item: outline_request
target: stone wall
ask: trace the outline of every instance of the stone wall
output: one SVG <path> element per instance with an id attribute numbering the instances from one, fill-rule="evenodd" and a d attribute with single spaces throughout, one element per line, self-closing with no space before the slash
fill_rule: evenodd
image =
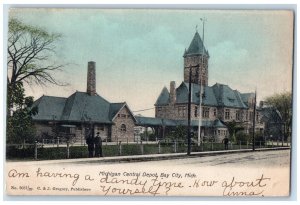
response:
<path id="1" fill-rule="evenodd" d="M 189 56 L 184 58 L 184 82 L 189 82 L 189 73 L 191 68 L 191 82 L 193 83 L 200 84 L 200 76 L 201 78 L 201 84 L 207 86 L 208 84 L 208 60 L 207 56 L 204 56 L 202 65 L 202 55 L 199 55 L 195 56 Z M 188 68 L 191 66 L 198 66 L 196 67 Z"/>
<path id="2" fill-rule="evenodd" d="M 130 141 L 134 141 L 134 132 L 135 122 L 133 117 L 126 106 L 124 108 L 119 111 L 117 115 L 113 121 L 116 124 L 112 125 L 111 136 L 111 141 L 118 141 L 127 142 L 127 140 Z"/>
<path id="3" fill-rule="evenodd" d="M 160 118 L 172 119 L 179 120 L 186 120 L 188 116 L 188 105 L 186 104 L 168 104 L 170 105 L 160 106 L 156 106 L 155 109 L 155 117 Z M 217 117 L 217 108 L 215 107 L 202 106 L 201 111 L 202 114 L 203 110 L 208 110 L 208 115 L 202 115 L 202 119 L 207 120 L 215 120 Z M 199 105 L 193 104 L 191 104 L 191 120 L 195 120 L 199 119 L 199 114 L 200 110 L 199 109 Z"/>

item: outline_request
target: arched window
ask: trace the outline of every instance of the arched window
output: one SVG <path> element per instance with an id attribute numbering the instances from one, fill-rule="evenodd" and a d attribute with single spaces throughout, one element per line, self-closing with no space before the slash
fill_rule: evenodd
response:
<path id="1" fill-rule="evenodd" d="M 126 132 L 126 126 L 127 125 L 123 124 L 121 126 L 121 132 Z"/>

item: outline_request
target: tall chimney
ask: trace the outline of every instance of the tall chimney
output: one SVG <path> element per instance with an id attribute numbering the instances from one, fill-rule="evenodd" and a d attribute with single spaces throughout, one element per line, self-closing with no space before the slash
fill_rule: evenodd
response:
<path id="1" fill-rule="evenodd" d="M 87 93 L 90 95 L 96 95 L 96 72 L 95 67 L 96 67 L 95 65 L 96 63 L 92 61 L 90 61 L 89 63 L 88 61 L 88 65 L 87 80 Z"/>
<path id="2" fill-rule="evenodd" d="M 170 102 L 171 104 L 175 104 L 176 102 L 176 86 L 175 81 L 171 81 L 170 84 Z"/>

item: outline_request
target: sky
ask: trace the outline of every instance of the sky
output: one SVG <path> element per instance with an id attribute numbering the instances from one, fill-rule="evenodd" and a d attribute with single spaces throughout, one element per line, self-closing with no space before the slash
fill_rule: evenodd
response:
<path id="1" fill-rule="evenodd" d="M 267 96 L 286 91 L 291 91 L 292 87 L 293 24 L 293 14 L 287 11 L 199 10 L 181 10 L 113 9 L 19 9 L 10 9 L 9 17 L 15 17 L 25 23 L 41 27 L 51 32 L 63 34 L 63 38 L 57 42 L 57 51 L 53 61 L 59 64 L 66 64 L 63 71 L 53 73 L 55 78 L 68 84 L 68 86 L 61 87 L 50 85 L 43 87 L 32 85 L 26 85 L 26 94 L 38 98 L 43 95 L 67 97 L 77 90 L 86 92 L 87 61 L 96 61 L 96 92 L 110 102 L 126 102 L 134 113 L 146 116 L 154 116 L 154 109 L 142 112 L 134 112 L 141 110 L 153 108 L 157 98 L 165 85 L 169 89 L 170 81 L 175 81 L 178 87 L 183 80 L 183 52 L 189 45 L 197 29 L 202 37 L 202 24 L 199 18 L 206 17 L 204 44 L 210 55 L 208 72 L 209 76 L 208 84 L 212 87 L 216 82 L 229 85 L 233 89 L 242 92 L 253 92 L 257 88 L 258 100 L 262 100 Z"/>

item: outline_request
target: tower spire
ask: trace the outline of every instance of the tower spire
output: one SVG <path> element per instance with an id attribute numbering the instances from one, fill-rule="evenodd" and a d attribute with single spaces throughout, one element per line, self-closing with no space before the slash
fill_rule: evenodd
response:
<path id="1" fill-rule="evenodd" d="M 205 48 L 204 43 L 204 34 L 205 24 L 206 18 L 201 18 L 200 20 L 202 21 L 203 27 L 202 36 L 202 40 L 198 32 L 198 28 L 199 24 L 195 26 L 196 32 L 189 46 L 184 52 L 184 82 L 189 82 L 189 71 L 188 67 L 192 66 L 191 72 L 192 72 L 191 82 L 197 84 L 207 86 L 208 84 L 208 63 L 209 57 L 208 50 Z"/>

